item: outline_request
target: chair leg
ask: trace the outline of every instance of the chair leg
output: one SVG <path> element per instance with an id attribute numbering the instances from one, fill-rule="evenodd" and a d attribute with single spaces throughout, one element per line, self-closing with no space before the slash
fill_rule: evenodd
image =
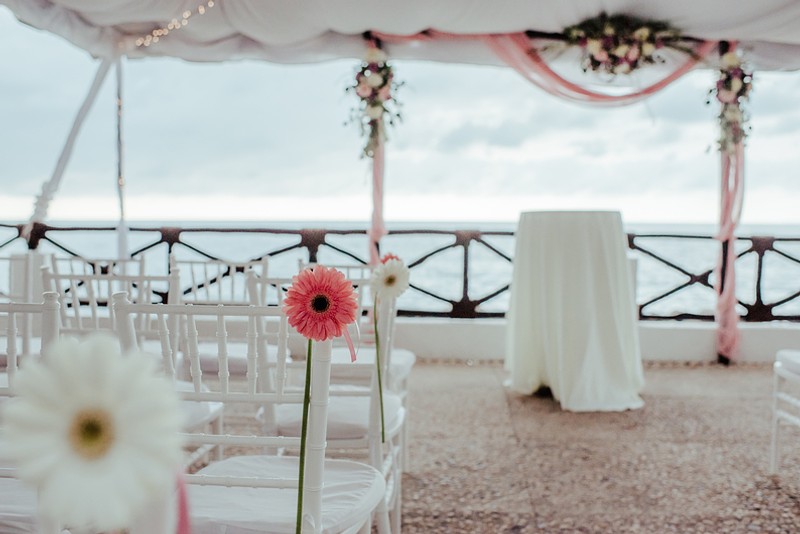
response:
<path id="1" fill-rule="evenodd" d="M 769 473 L 773 475 L 777 473 L 778 463 L 779 429 L 780 421 L 778 415 L 778 395 L 780 384 L 780 378 L 776 373 L 773 380 L 773 407 L 772 405 L 771 439 L 769 455 Z"/>
<path id="2" fill-rule="evenodd" d="M 385 501 L 379 505 L 376 511 L 376 516 L 377 528 L 378 534 L 392 534 L 391 524 L 389 518 L 389 512 L 387 507 Z"/>
<path id="3" fill-rule="evenodd" d="M 392 534 L 397 534 L 401 533 L 402 517 L 402 470 L 399 470 L 396 474 L 396 480 L 394 481 L 395 487 L 394 504 L 390 513 L 391 529 Z"/>
<path id="4" fill-rule="evenodd" d="M 405 419 L 400 433 L 401 439 L 401 462 L 402 470 L 405 470 L 409 464 L 410 459 L 408 450 L 409 438 L 409 429 L 408 418 L 409 414 L 408 403 L 408 391 L 406 387 L 406 382 L 403 382 L 402 404 L 405 409 Z"/>

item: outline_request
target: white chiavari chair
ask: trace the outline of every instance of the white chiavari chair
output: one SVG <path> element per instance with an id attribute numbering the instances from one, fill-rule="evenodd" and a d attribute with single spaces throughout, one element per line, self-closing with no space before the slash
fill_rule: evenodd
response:
<path id="1" fill-rule="evenodd" d="M 408 382 L 413 367 L 416 362 L 416 355 L 409 349 L 396 347 L 394 341 L 395 323 L 397 316 L 397 303 L 393 301 L 389 309 L 389 322 L 385 327 L 384 337 L 381 341 L 381 350 L 387 349 L 382 356 L 387 369 L 385 382 L 391 392 L 399 396 L 406 411 L 408 410 Z M 360 344 L 358 356 L 360 362 L 375 364 L 376 350 L 372 309 L 374 304 L 374 297 L 369 290 L 361 292 L 359 305 L 360 315 Z M 365 283 L 369 285 L 373 267 L 365 264 L 342 264 L 331 266 L 340 270 L 356 284 Z M 334 364 L 345 364 L 351 357 L 347 347 L 335 346 L 332 352 L 332 360 Z M 345 365 L 335 365 L 332 373 L 334 382 L 342 378 L 352 380 L 352 369 Z M 408 424 L 403 424 L 404 437 L 403 444 L 408 443 Z M 403 462 L 408 463 L 408 448 L 403 446 Z M 300 268 L 313 267 L 314 263 L 304 263 L 300 260 Z"/>
<path id="2" fill-rule="evenodd" d="M 288 321 L 280 306 L 200 305 L 145 305 L 128 303 L 122 294 L 114 298 L 122 347 L 135 347 L 136 337 L 131 321 L 138 313 L 150 314 L 160 326 L 161 336 L 166 348 L 173 338 L 167 330 L 169 316 L 180 326 L 180 337 L 191 364 L 193 389 L 182 393 L 184 400 L 198 402 L 219 401 L 241 421 L 251 421 L 265 406 L 292 405 L 302 410 L 303 390 L 285 380 L 288 371 L 287 354 Z M 196 445 L 224 445 L 228 458 L 214 462 L 188 478 L 193 530 L 195 534 L 262 532 L 294 532 L 299 482 L 299 458 L 267 454 L 233 455 L 229 452 L 245 447 L 259 452 L 288 448 L 300 449 L 299 436 L 268 436 L 245 432 L 230 433 L 227 427 L 224 433 L 191 433 L 186 440 Z M 383 499 L 385 484 L 381 474 L 368 465 L 346 460 L 325 459 L 330 373 L 330 342 L 316 344 L 311 363 L 311 401 L 303 499 L 303 532 L 321 533 L 369 532 L 371 514 Z M 246 321 L 247 371 L 243 380 L 232 377 L 229 369 L 228 324 Z M 203 328 L 212 330 L 217 340 L 217 372 L 202 372 L 198 343 Z M 276 344 L 269 344 L 264 324 L 269 320 L 276 325 Z M 167 348 L 162 358 L 167 366 L 172 359 Z"/>
<path id="3" fill-rule="evenodd" d="M 0 373 L 0 397 L 10 396 L 10 387 L 21 360 L 30 357 L 37 357 L 54 341 L 58 338 L 59 328 L 58 311 L 59 307 L 58 296 L 56 292 L 44 292 L 42 303 L 0 303 L 0 324 L 3 324 L 6 340 L 6 348 L 7 362 L 5 372 Z M 20 326 L 23 322 L 23 318 L 29 318 L 35 316 L 41 317 L 41 349 L 38 355 L 24 354 L 20 352 L 21 343 Z"/>
<path id="4" fill-rule="evenodd" d="M 376 510 L 376 523 L 380 534 L 399 533 L 401 521 L 401 485 L 406 413 L 400 397 L 385 387 L 379 387 L 378 374 L 375 360 L 351 362 L 348 348 L 347 363 L 333 363 L 331 370 L 331 390 L 327 429 L 327 440 L 332 455 L 367 461 L 384 476 L 386 487 L 384 499 Z M 293 436 L 301 434 L 302 412 L 297 405 L 279 405 L 270 410 L 263 410 L 259 413 L 265 434 L 274 433 Z M 391 344 L 392 302 L 387 300 L 380 311 L 378 327 L 380 334 L 386 337 L 386 344 L 381 346 L 382 362 L 381 372 L 382 386 L 387 384 L 388 355 Z M 281 287 L 283 280 L 265 279 L 251 274 L 248 280 L 254 305 L 260 305 L 267 292 Z M 358 301 L 363 302 L 362 296 L 370 284 L 368 279 L 351 279 Z M 302 365 L 302 358 L 296 358 L 288 366 Z M 381 416 L 381 400 L 385 418 L 382 433 Z"/>
<path id="5" fill-rule="evenodd" d="M 4 322 L 7 344 L 6 349 L 8 360 L 5 372 L 0 373 L 0 404 L 6 398 L 12 395 L 14 379 L 20 363 L 26 358 L 39 357 L 59 335 L 58 296 L 55 292 L 45 292 L 41 303 L 0 303 L 0 322 Z M 55 525 L 47 524 L 37 511 L 37 501 L 35 491 L 14 478 L 14 470 L 9 459 L 3 457 L 2 434 L 2 417 L 0 417 L 0 531 L 4 534 L 57 534 L 60 530 Z M 40 318 L 41 351 L 36 354 L 18 354 L 18 348 L 21 344 L 19 328 L 23 318 L 35 317 Z"/>
<path id="6" fill-rule="evenodd" d="M 35 275 L 38 271 L 37 265 L 42 261 L 42 256 L 31 251 L 22 254 L 0 257 L 0 302 L 33 302 L 35 295 L 41 295 L 42 291 L 41 286 Z M 19 343 L 18 354 L 23 355 L 36 354 L 40 347 L 40 340 L 34 334 L 40 330 L 38 315 L 29 316 L 25 315 L 19 317 L 17 338 Z M 6 356 L 3 352 L 4 348 L 0 348 L 0 367 L 6 366 Z M 0 345 L 4 346 L 6 342 L 0 341 Z M 0 332 L 1 339 L 4 332 Z"/>

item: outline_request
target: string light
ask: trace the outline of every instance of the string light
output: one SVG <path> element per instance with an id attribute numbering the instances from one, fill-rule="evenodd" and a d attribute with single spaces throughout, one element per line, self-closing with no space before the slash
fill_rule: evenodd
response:
<path id="1" fill-rule="evenodd" d="M 174 18 L 165 26 L 153 30 L 147 35 L 136 39 L 134 44 L 138 47 L 148 47 L 154 43 L 158 43 L 160 39 L 166 36 L 170 33 L 184 28 L 189 24 L 189 20 L 194 14 L 201 15 L 206 14 L 208 10 L 215 6 L 215 0 L 209 0 L 197 6 L 195 14 L 191 10 L 187 10 L 182 13 L 180 19 Z"/>

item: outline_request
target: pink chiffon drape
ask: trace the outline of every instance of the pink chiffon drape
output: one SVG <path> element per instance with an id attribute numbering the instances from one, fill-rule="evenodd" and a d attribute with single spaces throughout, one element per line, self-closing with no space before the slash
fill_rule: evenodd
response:
<path id="1" fill-rule="evenodd" d="M 663 89 L 680 78 L 695 67 L 699 61 L 705 58 L 716 46 L 715 42 L 701 42 L 695 51 L 695 56 L 689 56 L 684 63 L 658 81 L 643 88 L 621 95 L 611 95 L 589 90 L 565 79 L 550 68 L 531 44 L 531 40 L 524 34 L 492 35 L 484 36 L 483 39 L 496 55 L 526 79 L 552 95 L 578 103 L 605 106 L 620 106 L 632 104 L 644 99 Z"/>
<path id="2" fill-rule="evenodd" d="M 716 288 L 718 295 L 715 317 L 717 324 L 717 351 L 719 356 L 732 361 L 738 357 L 740 334 L 738 330 L 739 315 L 736 309 L 737 302 L 735 276 L 735 262 L 737 255 L 735 248 L 735 231 L 741 216 L 744 185 L 744 144 L 740 142 L 735 145 L 733 152 L 721 151 L 721 203 L 718 239 L 724 244 L 716 272 Z"/>
<path id="3" fill-rule="evenodd" d="M 380 129 L 378 139 L 372 159 L 372 175 L 373 179 L 372 183 L 373 207 L 370 229 L 368 233 L 369 241 L 369 251 L 370 257 L 369 264 L 372 266 L 378 265 L 380 258 L 379 243 L 381 238 L 387 233 L 384 220 L 383 211 L 384 192 L 383 191 L 385 167 L 384 150 L 384 137 Z M 377 127 L 382 129 L 383 125 L 379 123 Z"/>

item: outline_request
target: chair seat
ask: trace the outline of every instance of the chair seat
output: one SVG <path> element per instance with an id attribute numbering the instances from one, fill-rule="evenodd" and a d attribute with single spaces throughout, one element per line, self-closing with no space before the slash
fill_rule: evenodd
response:
<path id="1" fill-rule="evenodd" d="M 293 489 L 255 488 L 235 488 L 189 485 L 188 491 L 193 534 L 252 534 L 266 532 L 278 534 L 295 532 L 297 491 Z M 384 496 L 385 484 L 383 477 L 378 471 L 366 465 L 346 460 L 326 460 L 322 498 L 322 533 L 337 534 L 357 526 L 377 505 Z M 212 464 L 198 472 L 206 475 L 251 477 L 258 473 L 263 476 L 284 477 L 297 477 L 298 461 L 296 457 L 250 456 L 237 456 Z"/>
<path id="2" fill-rule="evenodd" d="M 332 385 L 328 409 L 328 418 L 327 437 L 328 441 L 337 440 L 355 440 L 367 438 L 369 429 L 369 397 L 352 397 L 336 396 L 334 392 L 338 386 Z M 301 432 L 302 420 L 302 406 L 297 404 L 288 405 L 284 404 L 276 408 L 276 422 L 279 435 L 299 436 Z M 384 405 L 385 427 L 388 433 L 399 426 L 405 413 L 400 397 L 391 393 L 384 393 Z"/>
<path id="3" fill-rule="evenodd" d="M 407 349 L 393 348 L 391 354 L 391 368 L 390 373 L 394 380 L 401 381 L 407 379 L 416 361 L 416 357 L 414 353 Z M 334 347 L 332 350 L 332 363 L 336 364 L 351 363 L 351 355 L 348 347 Z M 357 359 L 359 363 L 374 363 L 376 351 L 374 346 L 366 346 L 359 349 L 357 355 Z M 335 367 L 332 371 L 332 377 L 336 377 L 339 371 Z"/>
<path id="4" fill-rule="evenodd" d="M 776 361 L 781 363 L 782 365 L 787 371 L 800 375 L 800 350 L 782 349 L 777 352 L 776 357 Z"/>

